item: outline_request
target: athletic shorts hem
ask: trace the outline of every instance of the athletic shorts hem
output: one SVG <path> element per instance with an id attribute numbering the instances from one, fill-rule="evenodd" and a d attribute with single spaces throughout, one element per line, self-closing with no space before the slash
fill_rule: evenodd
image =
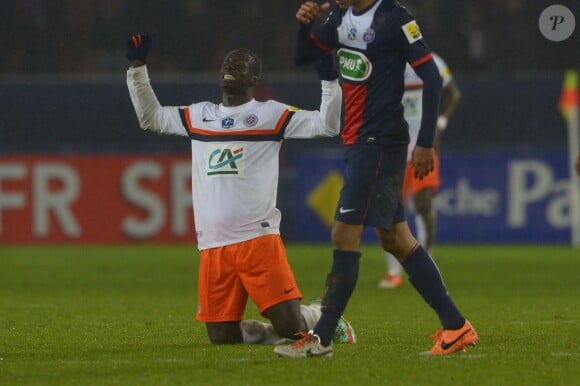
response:
<path id="1" fill-rule="evenodd" d="M 241 322 L 241 318 L 225 316 L 221 317 L 210 317 L 196 316 L 196 320 L 201 322 L 210 323 L 215 322 L 213 323 L 226 322 Z"/>
<path id="2" fill-rule="evenodd" d="M 271 301 L 262 305 L 261 306 L 259 310 L 261 315 L 266 318 L 265 313 L 268 309 L 281 303 L 285 301 L 296 299 L 300 301 L 302 300 L 302 295 L 297 289 L 294 291 L 297 291 L 299 296 L 296 296 L 296 294 L 292 294 L 291 296 L 286 296 L 271 300 Z"/>

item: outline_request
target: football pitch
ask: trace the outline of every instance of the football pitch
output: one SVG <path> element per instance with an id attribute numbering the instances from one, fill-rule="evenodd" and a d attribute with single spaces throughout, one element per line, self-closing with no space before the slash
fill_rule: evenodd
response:
<path id="1" fill-rule="evenodd" d="M 418 354 L 430 348 L 430 335 L 439 327 L 435 315 L 408 283 L 398 290 L 381 290 L 376 287 L 384 269 L 383 257 L 376 246 L 365 246 L 356 290 L 345 313 L 360 341 L 354 345 L 335 345 L 333 358 L 280 359 L 273 354 L 273 346 L 251 345 L 213 346 L 209 344 L 203 324 L 195 321 L 198 253 L 193 246 L 164 246 L 143 244 L 127 246 L 94 246 L 0 247 L 0 385 L 580 385 L 580 250 L 564 246 L 520 246 L 438 245 L 434 253 L 449 290 L 458 305 L 479 332 L 480 343 L 466 352 L 447 357 L 423 357 Z M 287 244 L 288 254 L 305 300 L 320 295 L 331 263 L 331 245 Z M 246 318 L 260 319 L 255 306 L 249 301 Z"/>

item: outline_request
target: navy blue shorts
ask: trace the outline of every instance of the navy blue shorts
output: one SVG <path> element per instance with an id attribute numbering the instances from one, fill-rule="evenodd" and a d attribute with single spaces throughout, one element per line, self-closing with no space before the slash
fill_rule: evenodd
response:
<path id="1" fill-rule="evenodd" d="M 402 199 L 402 185 L 405 173 L 407 153 L 407 146 L 388 147 L 375 145 L 361 144 L 354 144 L 347 151 L 345 155 L 346 162 L 345 179 L 340 195 L 339 201 L 335 215 L 335 220 L 354 225 L 362 225 L 388 229 L 394 224 L 406 220 L 405 211 Z"/>

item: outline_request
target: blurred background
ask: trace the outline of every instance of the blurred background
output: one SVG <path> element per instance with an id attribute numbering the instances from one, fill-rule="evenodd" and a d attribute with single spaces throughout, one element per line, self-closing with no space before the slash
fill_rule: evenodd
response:
<path id="1" fill-rule="evenodd" d="M 237 47 L 249 47 L 263 58 L 265 74 L 256 99 L 275 99 L 307 109 L 317 109 L 320 90 L 312 69 L 295 67 L 291 62 L 291 47 L 296 24 L 294 16 L 300 1 L 229 1 L 175 0 L 168 3 L 149 0 L 13 0 L 0 2 L 0 104 L 3 116 L 0 125 L 0 241 L 4 243 L 40 242 L 183 241 L 192 239 L 191 219 L 179 211 L 190 211 L 186 204 L 175 205 L 175 189 L 188 181 L 175 182 L 176 166 L 187 165 L 188 139 L 156 136 L 140 130 L 125 86 L 125 41 L 131 32 L 149 32 L 154 40 L 148 64 L 153 84 L 162 105 L 183 105 L 202 100 L 220 101 L 215 75 L 225 53 Z M 567 125 L 557 108 L 565 70 L 580 67 L 580 2 L 576 0 L 410 0 L 401 2 L 414 14 L 429 45 L 446 60 L 462 92 L 462 102 L 450 123 L 442 144 L 443 181 L 438 240 L 445 242 L 569 242 L 572 218 Z M 309 141 L 288 141 L 282 148 L 279 205 L 284 215 L 283 235 L 292 240 L 327 241 L 328 208 L 313 208 L 307 199 L 314 190 L 325 188 L 329 170 L 341 171 L 342 150 L 338 139 Z M 538 24 L 541 12 L 553 3 L 568 7 L 576 17 L 576 29 L 570 38 L 556 43 L 541 35 Z M 131 184 L 122 165 L 130 168 L 135 161 L 146 171 Z M 115 221 L 94 209 L 95 204 L 121 213 Z M 107 222 L 118 231 L 114 236 L 99 238 Z M 336 191 L 340 178 L 325 189 Z M 142 231 L 128 232 L 131 223 Z"/>
<path id="2" fill-rule="evenodd" d="M 2 21 L 0 74 L 92 74 L 115 73 L 126 64 L 124 60 L 124 39 L 130 32 L 147 31 L 155 37 L 154 59 L 150 65 L 155 71 L 174 73 L 212 72 L 217 69 L 225 53 L 235 47 L 243 46 L 250 47 L 263 57 L 268 72 L 296 72 L 289 58 L 290 50 L 295 24 L 294 14 L 300 2 L 295 0 L 271 1 L 250 0 L 242 2 L 231 1 L 175 0 L 169 5 L 150 0 L 57 0 L 53 1 L 31 0 L 4 1 L 0 7 Z M 553 44 L 539 34 L 538 18 L 542 10 L 551 4 L 562 4 L 574 11 L 579 6 L 576 0 L 548 1 L 532 0 L 404 0 L 400 1 L 417 17 L 427 42 L 450 62 L 455 70 L 461 72 L 502 72 L 552 70 L 564 69 L 578 59 L 578 34 L 564 42 Z"/>

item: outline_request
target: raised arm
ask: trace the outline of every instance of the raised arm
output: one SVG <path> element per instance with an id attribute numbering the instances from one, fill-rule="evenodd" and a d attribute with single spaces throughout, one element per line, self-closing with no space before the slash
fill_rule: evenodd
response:
<path id="1" fill-rule="evenodd" d="M 294 113 L 285 132 L 285 138 L 301 138 L 324 137 L 332 137 L 338 135 L 340 131 L 342 98 L 342 91 L 338 81 L 338 75 L 333 54 L 325 54 L 319 58 L 315 64 L 315 68 L 319 76 L 321 83 L 321 101 L 319 111 L 313 111 L 299 110 Z"/>
<path id="2" fill-rule="evenodd" d="M 179 107 L 163 107 L 159 102 L 151 86 L 147 69 L 146 62 L 149 52 L 152 46 L 152 40 L 150 36 L 146 34 L 137 34 L 130 37 L 127 42 L 127 57 L 131 62 L 131 66 L 127 71 L 127 84 L 131 100 L 135 110 L 141 128 L 159 133 L 170 134 L 187 135 L 179 114 Z"/>
<path id="3" fill-rule="evenodd" d="M 296 18 L 299 24 L 295 37 L 293 51 L 293 60 L 295 65 L 304 65 L 312 63 L 318 58 L 322 51 L 311 39 L 312 27 L 316 19 L 330 8 L 330 3 L 326 2 L 321 5 L 313 1 L 307 1 L 302 3 L 296 13 Z"/>

